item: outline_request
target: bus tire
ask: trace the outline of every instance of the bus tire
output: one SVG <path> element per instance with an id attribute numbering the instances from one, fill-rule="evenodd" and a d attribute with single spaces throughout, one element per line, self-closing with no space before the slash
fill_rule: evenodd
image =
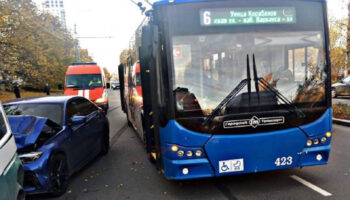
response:
<path id="1" fill-rule="evenodd" d="M 133 127 L 132 124 L 129 119 L 128 111 L 126 108 L 126 113 L 127 123 L 129 127 Z"/>

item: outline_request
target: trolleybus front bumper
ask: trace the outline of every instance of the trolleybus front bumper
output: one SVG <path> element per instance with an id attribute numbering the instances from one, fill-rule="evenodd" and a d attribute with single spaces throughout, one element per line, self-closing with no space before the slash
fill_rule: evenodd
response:
<path id="1" fill-rule="evenodd" d="M 318 120 L 312 123 L 302 127 L 263 133 L 239 135 L 210 135 L 195 133 L 184 128 L 175 121 L 171 121 L 165 128 L 161 129 L 161 140 L 163 159 L 163 166 L 166 178 L 170 179 L 179 180 L 220 176 L 276 170 L 317 165 L 323 165 L 328 163 L 331 146 L 330 143 L 332 137 L 326 134 L 331 132 L 332 128 L 331 113 L 331 108 Z M 202 151 L 201 157 L 196 155 L 195 151 Z"/>

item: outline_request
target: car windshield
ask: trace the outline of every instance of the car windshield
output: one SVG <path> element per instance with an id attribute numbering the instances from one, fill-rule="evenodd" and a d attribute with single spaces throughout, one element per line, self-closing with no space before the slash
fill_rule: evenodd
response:
<path id="1" fill-rule="evenodd" d="M 69 88 L 83 88 L 98 87 L 102 87 L 102 78 L 101 74 L 86 74 L 82 75 L 68 75 L 66 78 L 66 87 Z"/>
<path id="2" fill-rule="evenodd" d="M 4 106 L 5 112 L 8 115 L 27 115 L 41 117 L 47 118 L 60 125 L 62 125 L 62 111 L 63 105 L 61 104 L 54 104 L 36 103 L 34 104 L 18 104 L 6 105 Z"/>

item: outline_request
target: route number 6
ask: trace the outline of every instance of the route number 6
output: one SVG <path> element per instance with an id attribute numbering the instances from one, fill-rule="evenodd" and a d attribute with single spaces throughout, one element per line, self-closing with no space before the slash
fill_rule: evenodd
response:
<path id="1" fill-rule="evenodd" d="M 210 11 L 206 11 L 203 13 L 204 25 L 210 25 L 211 23 L 211 12 Z"/>
<path id="2" fill-rule="evenodd" d="M 275 165 L 278 166 L 287 166 L 292 165 L 293 161 L 293 159 L 290 155 L 289 157 L 278 157 L 275 162 Z"/>

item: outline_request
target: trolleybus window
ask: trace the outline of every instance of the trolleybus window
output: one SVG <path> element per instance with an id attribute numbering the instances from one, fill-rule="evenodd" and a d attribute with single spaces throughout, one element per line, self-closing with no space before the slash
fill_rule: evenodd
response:
<path id="1" fill-rule="evenodd" d="M 247 64 L 246 55 L 256 55 L 258 76 L 262 77 L 272 85 L 291 102 L 306 102 L 323 101 L 325 97 L 324 82 L 325 78 L 324 69 L 325 61 L 324 42 L 320 32 L 281 32 L 277 33 L 276 32 L 252 33 L 222 34 L 179 36 L 173 37 L 175 80 L 174 89 L 179 88 L 186 88 L 198 99 L 192 103 L 198 102 L 205 115 L 208 115 L 230 92 L 239 82 L 246 78 L 247 74 L 245 69 Z M 319 89 L 318 98 L 301 98 L 306 91 L 298 89 L 312 80 L 314 89 Z M 181 107 L 182 103 L 178 102 L 178 111 L 186 111 L 186 107 Z M 247 87 L 241 91 L 241 94 L 247 92 Z"/>
<path id="2" fill-rule="evenodd" d="M 298 126 L 309 123 L 317 119 L 327 110 L 326 91 L 326 85 L 328 68 L 326 60 L 325 27 L 322 6 L 319 2 L 307 1 L 232 1 L 222 2 L 219 7 L 209 3 L 198 3 L 190 5 L 180 5 L 164 8 L 161 13 L 168 16 L 165 26 L 169 29 L 169 40 L 171 56 L 173 93 L 175 105 L 175 116 L 180 124 L 192 130 L 210 133 L 222 131 L 222 123 L 226 118 L 239 120 L 258 116 L 262 117 L 268 113 L 269 117 L 280 117 L 284 119 L 282 124 L 275 126 L 269 130 L 281 129 Z M 247 56 L 250 63 L 251 90 L 248 89 Z M 255 60 L 255 64 L 257 75 L 257 81 L 254 80 L 253 65 L 253 56 Z M 233 91 L 238 87 L 238 92 L 226 102 L 222 104 Z M 206 128 L 208 120 L 217 124 Z M 258 131 L 269 131 L 261 127 Z M 254 130 L 242 129 L 243 132 Z M 247 85 L 238 86 L 242 82 Z M 266 82 L 265 86 L 260 81 Z"/>

